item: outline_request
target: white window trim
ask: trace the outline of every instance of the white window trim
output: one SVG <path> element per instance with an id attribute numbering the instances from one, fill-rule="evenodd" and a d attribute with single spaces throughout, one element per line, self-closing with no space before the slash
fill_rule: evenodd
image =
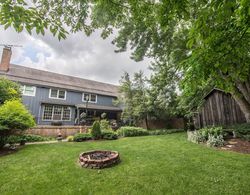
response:
<path id="1" fill-rule="evenodd" d="M 49 98 L 52 99 L 66 100 L 67 92 L 66 90 L 57 89 L 53 88 L 50 88 L 49 93 Z M 52 89 L 55 90 L 57 90 L 57 97 L 51 97 L 51 93 Z M 59 91 L 65 91 L 65 97 L 64 98 L 60 98 L 58 97 L 59 95 Z"/>
<path id="2" fill-rule="evenodd" d="M 47 121 L 51 122 L 52 121 L 71 121 L 72 111 L 71 107 L 69 107 L 70 109 L 70 113 L 69 120 L 62 120 L 63 116 L 63 110 L 65 109 L 62 109 L 61 120 L 53 120 L 54 116 L 54 106 L 62 106 L 60 105 L 51 105 L 52 107 L 52 118 L 51 116 L 52 119 L 51 120 L 47 119 L 44 119 L 44 115 L 45 107 L 44 105 L 43 108 L 42 121 Z M 63 105 L 62 107 L 64 107 Z"/>
<path id="3" fill-rule="evenodd" d="M 36 96 L 36 86 L 29 85 L 21 85 L 23 86 L 22 95 L 25 96 L 32 96 L 32 97 Z M 26 86 L 33 87 L 34 89 L 34 93 L 32 94 L 25 94 L 25 92 Z"/>
<path id="4" fill-rule="evenodd" d="M 90 96 L 91 95 L 95 95 L 96 97 L 96 101 L 93 101 L 89 100 L 88 102 L 93 103 L 97 103 L 97 98 L 98 98 L 97 94 L 86 93 L 82 93 L 82 102 L 87 102 L 87 101 L 84 100 L 85 94 L 88 94 Z"/>

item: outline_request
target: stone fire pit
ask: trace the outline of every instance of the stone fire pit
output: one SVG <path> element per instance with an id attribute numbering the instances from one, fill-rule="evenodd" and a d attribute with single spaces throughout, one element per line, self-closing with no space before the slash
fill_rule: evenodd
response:
<path id="1" fill-rule="evenodd" d="M 116 164 L 120 162 L 120 160 L 119 153 L 115 151 L 107 151 L 101 150 L 103 151 L 97 150 L 96 151 L 92 151 L 81 153 L 79 157 L 79 161 L 82 167 L 98 169 L 103 169 L 101 168 L 109 167 Z"/>

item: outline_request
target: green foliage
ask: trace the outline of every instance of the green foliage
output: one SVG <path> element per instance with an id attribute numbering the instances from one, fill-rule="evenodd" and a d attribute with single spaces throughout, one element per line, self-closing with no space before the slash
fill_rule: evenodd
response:
<path id="1" fill-rule="evenodd" d="M 56 140 L 52 137 L 46 137 L 38 135 L 28 134 L 25 134 L 21 135 L 14 135 L 8 136 L 7 143 L 12 144 L 16 143 L 20 143 L 21 141 L 28 142 L 40 142 L 47 141 Z"/>
<path id="2" fill-rule="evenodd" d="M 185 131 L 182 129 L 160 129 L 158 130 L 149 130 L 149 135 L 165 135 L 174 133 L 183 132 Z"/>
<path id="3" fill-rule="evenodd" d="M 142 136 L 146 136 L 149 135 L 149 131 L 146 130 L 142 128 L 138 127 L 137 127 L 123 126 L 125 127 L 121 127 L 118 131 L 118 135 L 120 136 L 127 137 Z"/>
<path id="4" fill-rule="evenodd" d="M 1 77 L 0 80 L 0 105 L 4 103 L 7 100 L 11 100 L 20 99 L 21 97 L 21 93 L 20 86 L 16 83 L 5 78 Z"/>
<path id="5" fill-rule="evenodd" d="M 124 109 L 122 113 L 122 119 L 129 125 L 137 125 L 141 120 L 145 120 L 147 126 L 147 120 L 149 113 L 149 108 L 148 103 L 149 97 L 147 84 L 147 80 L 142 71 L 137 72 L 139 73 L 135 73 L 133 78 L 131 81 L 129 74 L 125 71 L 120 82 L 120 90 L 121 96 L 120 96 L 118 101 L 123 105 L 124 105 Z"/>
<path id="6" fill-rule="evenodd" d="M 5 145 L 9 135 L 13 134 L 17 131 L 23 131 L 36 125 L 35 124 L 33 117 L 25 107 L 19 100 L 11 100 L 9 101 L 5 101 L 3 105 L 1 106 L 0 107 L 0 148 L 4 146 Z"/>
<path id="7" fill-rule="evenodd" d="M 101 131 L 108 130 L 108 131 L 112 131 L 112 129 L 110 125 L 108 120 L 104 119 L 103 118 L 100 122 L 100 125 Z"/>
<path id="8" fill-rule="evenodd" d="M 22 131 L 32 127 L 36 125 L 35 124 L 33 117 L 25 107 L 19 100 L 12 100 L 10 101 L 5 101 L 5 103 L 1 106 L 0 107 L 0 122 L 1 126 L 6 128 L 7 130 L 12 131 L 18 130 L 22 130 Z M 1 128 L 0 131 L 2 130 Z"/>
<path id="9" fill-rule="evenodd" d="M 91 134 L 94 140 L 95 139 L 100 139 L 101 137 L 101 131 L 100 122 L 99 121 L 95 121 L 93 124 Z"/>
<path id="10" fill-rule="evenodd" d="M 215 135 L 211 135 L 209 134 L 207 142 L 207 145 L 211 147 L 220 147 L 224 145 L 224 140 L 222 135 L 217 135 L 219 136 Z"/>
<path id="11" fill-rule="evenodd" d="M 78 142 L 80 142 L 92 139 L 92 138 L 91 134 L 87 133 L 78 133 L 74 135 L 74 137 L 73 141 Z"/>
<path id="12" fill-rule="evenodd" d="M 208 146 L 215 147 L 219 147 L 224 145 L 224 141 L 223 137 L 226 135 L 222 128 L 223 127 L 213 127 L 209 128 L 205 128 L 195 131 L 191 132 L 193 131 L 188 132 L 188 140 L 195 143 L 207 143 Z"/>
<path id="13" fill-rule="evenodd" d="M 198 130 L 200 131 L 202 136 L 203 136 L 205 140 L 208 140 L 209 135 L 217 136 L 222 135 L 224 135 L 224 131 L 223 131 L 222 127 L 211 127 L 209 128 L 205 128 Z"/>
<path id="14" fill-rule="evenodd" d="M 111 140 L 119 139 L 118 138 L 117 132 L 116 134 L 114 131 L 107 130 L 103 130 L 101 133 L 101 135 L 102 139 Z"/>
<path id="15" fill-rule="evenodd" d="M 130 48 L 132 51 L 131 58 L 137 61 L 143 60 L 146 56 L 154 60 L 151 68 L 153 72 L 151 81 L 154 97 L 151 101 L 155 106 L 170 109 L 170 114 L 189 114 L 203 103 L 199 101 L 210 88 L 217 87 L 233 95 L 243 111 L 249 123 L 250 120 L 250 76 L 249 56 L 250 38 L 249 24 L 250 18 L 250 4 L 248 0 L 228 1 L 219 1 L 215 0 L 207 1 L 200 0 L 196 1 L 189 0 L 179 1 L 107 1 L 73 0 L 63 1 L 35 0 L 33 5 L 28 7 L 25 0 L 12 1 L 0 0 L 0 23 L 5 29 L 12 26 L 19 32 L 25 29 L 30 33 L 33 28 L 38 33 L 44 34 L 44 29 L 48 29 L 59 38 L 65 38 L 68 28 L 71 32 L 84 31 L 88 36 L 96 29 L 102 29 L 101 37 L 106 38 L 111 34 L 115 28 L 118 32 L 112 43 L 117 47 L 116 52 L 122 52 Z M 150 111 L 159 116 L 157 109 L 152 111 L 154 106 L 147 107 L 141 106 L 146 102 L 142 101 L 140 105 L 134 107 L 134 112 L 128 110 L 133 107 L 131 102 L 126 103 L 129 107 L 124 115 L 127 119 L 130 115 L 134 121 L 140 118 L 145 118 L 145 114 Z M 182 92 L 181 98 L 175 99 L 177 90 Z M 147 100 L 138 95 L 137 100 Z M 178 103 L 177 112 L 171 106 L 175 108 Z M 131 87 L 129 83 L 126 87 Z M 167 97 L 166 102 L 163 97 Z"/>
<path id="16" fill-rule="evenodd" d="M 73 142 L 74 140 L 74 136 L 68 136 L 67 139 L 68 142 Z"/>
<path id="17" fill-rule="evenodd" d="M 206 140 L 202 134 L 201 135 L 201 131 L 188 131 L 187 134 L 188 135 L 187 139 L 192 142 L 195 143 L 201 143 L 206 142 Z"/>
<path id="18" fill-rule="evenodd" d="M 250 123 L 245 123 L 241 124 L 237 124 L 227 128 L 233 129 L 231 130 L 236 134 L 234 135 L 238 138 L 246 139 L 244 140 L 250 141 Z"/>

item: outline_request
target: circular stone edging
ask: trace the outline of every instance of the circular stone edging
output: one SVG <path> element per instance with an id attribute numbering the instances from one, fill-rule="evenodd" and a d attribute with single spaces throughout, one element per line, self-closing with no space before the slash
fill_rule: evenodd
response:
<path id="1" fill-rule="evenodd" d="M 79 158 L 79 162 L 82 167 L 84 167 L 94 169 L 100 169 L 113 166 L 114 165 L 119 163 L 120 161 L 120 157 L 118 152 L 117 151 L 99 150 L 93 150 L 95 151 L 91 151 L 85 152 L 80 154 Z M 100 153 L 98 154 L 105 154 L 109 156 L 99 160 L 91 158 L 91 155 L 96 154 Z"/>

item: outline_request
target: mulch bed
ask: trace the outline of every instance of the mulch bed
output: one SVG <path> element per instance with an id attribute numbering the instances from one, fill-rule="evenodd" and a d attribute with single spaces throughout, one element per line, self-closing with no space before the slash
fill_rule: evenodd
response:
<path id="1" fill-rule="evenodd" d="M 250 154 L 250 142 L 242 140 L 237 138 L 232 138 L 234 139 L 230 139 L 226 140 L 226 142 L 225 146 L 221 147 L 221 149 L 226 150 L 233 151 L 241 153 Z"/>
<path id="2" fill-rule="evenodd" d="M 17 152 L 17 149 L 13 150 L 14 149 L 4 148 L 2 149 L 0 149 L 0 157 L 3 156 L 11 154 Z"/>

